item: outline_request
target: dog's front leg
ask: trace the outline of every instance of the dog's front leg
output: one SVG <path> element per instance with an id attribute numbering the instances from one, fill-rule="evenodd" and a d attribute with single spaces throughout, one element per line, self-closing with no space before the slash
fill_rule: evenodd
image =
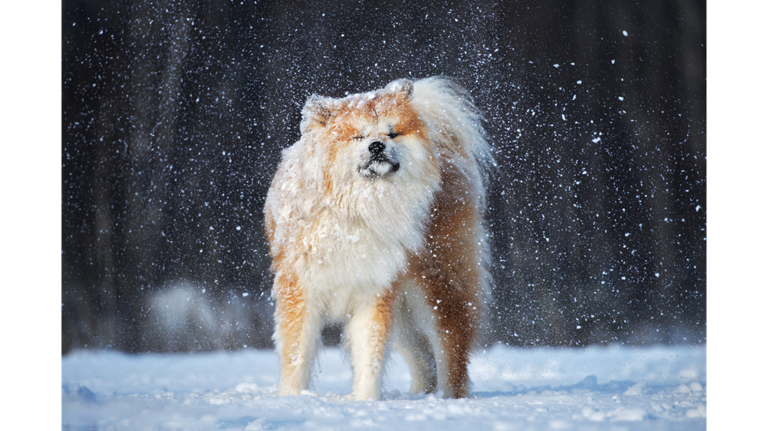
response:
<path id="1" fill-rule="evenodd" d="M 381 388 L 382 374 L 389 333 L 392 325 L 393 305 L 396 293 L 394 288 L 380 294 L 372 301 L 358 307 L 348 322 L 346 331 L 353 369 L 352 397 L 357 400 L 379 400 L 381 396 Z"/>
<path id="2" fill-rule="evenodd" d="M 299 395 L 301 391 L 308 388 L 314 358 L 320 332 L 320 319 L 317 313 L 310 313 L 307 303 L 306 292 L 296 283 L 295 279 L 288 277 L 277 277 L 275 283 L 276 312 L 275 316 L 276 326 L 274 338 L 279 356 L 281 369 L 278 390 L 279 395 Z"/>

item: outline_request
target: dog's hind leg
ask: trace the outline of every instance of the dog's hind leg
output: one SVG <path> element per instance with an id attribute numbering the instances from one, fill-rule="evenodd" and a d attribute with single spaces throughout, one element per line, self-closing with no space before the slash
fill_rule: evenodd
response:
<path id="1" fill-rule="evenodd" d="M 436 252 L 422 260 L 417 272 L 421 279 L 421 284 L 426 296 L 426 304 L 433 317 L 434 333 L 428 333 L 434 352 L 438 377 L 438 389 L 443 391 L 445 398 L 458 398 L 467 397 L 469 393 L 469 383 L 468 366 L 470 355 L 478 330 L 481 310 L 482 270 L 475 260 L 466 258 L 473 256 L 471 243 L 467 241 L 462 243 L 443 245 L 438 244 L 432 249 Z M 456 250 L 462 250 L 463 255 L 451 253 Z"/>
<path id="2" fill-rule="evenodd" d="M 374 301 L 358 306 L 347 323 L 345 335 L 350 353 L 353 371 L 352 397 L 357 400 L 379 400 L 381 396 L 381 382 L 388 337 L 392 324 L 393 307 L 396 294 L 394 288 L 378 295 Z"/>
<path id="3" fill-rule="evenodd" d="M 445 398 L 463 398 L 469 396 L 469 379 L 468 368 L 470 352 L 474 337 L 474 330 L 472 323 L 467 321 L 459 322 L 450 322 L 444 318 L 438 322 L 438 330 L 443 367 L 438 366 L 439 371 L 441 371 L 439 388 L 443 390 Z"/>
<path id="4" fill-rule="evenodd" d="M 432 346 L 428 337 L 419 329 L 425 326 L 434 326 L 433 319 L 424 302 L 422 290 L 415 286 L 409 286 L 410 298 L 407 292 L 403 292 L 403 298 L 399 300 L 395 312 L 393 331 L 393 347 L 405 360 L 408 365 L 412 379 L 410 393 L 434 393 L 437 389 L 437 373 L 435 359 Z M 423 322 L 426 318 L 430 322 Z"/>
<path id="5" fill-rule="evenodd" d="M 275 278 L 274 294 L 276 301 L 276 311 L 275 315 L 276 327 L 274 338 L 280 359 L 280 376 L 278 388 L 279 395 L 299 395 L 301 390 L 308 389 L 313 362 L 319 338 L 321 322 L 319 316 L 310 312 L 307 303 L 306 294 L 297 283 L 295 278 L 282 275 Z"/>
<path id="6" fill-rule="evenodd" d="M 412 378 L 411 386 L 408 392 L 415 393 L 434 393 L 437 388 L 437 372 L 435 366 L 435 361 L 429 341 L 425 335 L 418 333 L 412 333 L 407 339 L 399 338 L 394 347 L 396 351 L 402 355 L 409 367 Z"/>

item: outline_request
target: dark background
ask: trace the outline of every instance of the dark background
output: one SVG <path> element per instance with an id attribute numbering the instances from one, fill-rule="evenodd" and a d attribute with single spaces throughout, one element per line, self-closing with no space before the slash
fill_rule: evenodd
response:
<path id="1" fill-rule="evenodd" d="M 424 1 L 383 2 L 145 1 L 64 1 L 62 11 L 62 349 L 109 348 L 127 351 L 184 351 L 271 347 L 271 278 L 261 215 L 264 199 L 281 150 L 297 140 L 301 106 L 311 93 L 337 97 L 378 88 L 399 77 L 419 78 L 439 74 L 454 76 L 468 88 L 485 117 L 485 127 L 499 166 L 490 183 L 488 219 L 493 241 L 493 301 L 487 341 L 519 346 L 706 342 L 706 10 L 704 1 L 489 1 L 436 4 Z M 338 339 L 331 330 L 326 341 Z"/>

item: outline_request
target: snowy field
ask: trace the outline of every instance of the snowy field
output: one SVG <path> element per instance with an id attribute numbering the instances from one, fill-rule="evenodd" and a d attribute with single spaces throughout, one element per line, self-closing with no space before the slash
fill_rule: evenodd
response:
<path id="1" fill-rule="evenodd" d="M 470 370 L 473 387 L 471 399 L 445 400 L 430 395 L 406 393 L 410 380 L 405 362 L 396 354 L 388 365 L 383 402 L 354 402 L 344 398 L 350 392 L 351 370 L 342 351 L 331 347 L 321 351 L 313 389 L 298 397 L 275 397 L 279 363 L 275 352 L 252 350 L 199 354 L 150 354 L 134 356 L 108 351 L 78 351 L 62 358 L 62 430 L 299 430 L 349 430 L 353 429 L 436 430 L 706 430 L 707 400 L 706 347 L 593 347 L 582 349 L 518 349 L 499 346 L 474 354 Z"/>

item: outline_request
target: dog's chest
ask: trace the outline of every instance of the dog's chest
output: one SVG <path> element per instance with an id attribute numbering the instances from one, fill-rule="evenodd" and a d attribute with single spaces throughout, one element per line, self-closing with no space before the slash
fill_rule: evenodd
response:
<path id="1" fill-rule="evenodd" d="M 404 268 L 406 263 L 407 253 L 402 241 L 397 237 L 404 233 L 383 228 L 377 231 L 362 225 L 327 219 L 315 221 L 314 226 L 308 226 L 307 233 L 302 239 L 305 253 L 299 260 L 302 274 L 308 288 L 312 293 L 332 302 L 344 302 L 348 299 L 362 295 L 374 295 L 387 289 L 395 278 Z"/>

